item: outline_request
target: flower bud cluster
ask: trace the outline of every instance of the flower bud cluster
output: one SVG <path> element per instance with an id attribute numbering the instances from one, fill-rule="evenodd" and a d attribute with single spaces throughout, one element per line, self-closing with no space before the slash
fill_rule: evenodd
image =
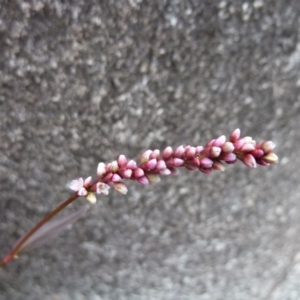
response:
<path id="1" fill-rule="evenodd" d="M 232 164 L 240 159 L 248 168 L 256 168 L 257 164 L 264 166 L 278 162 L 278 157 L 273 151 L 275 147 L 274 143 L 270 141 L 258 143 L 250 137 L 244 137 L 240 138 L 240 129 L 235 129 L 228 139 L 223 135 L 216 139 L 211 140 L 204 146 L 180 146 L 174 149 L 170 147 L 166 147 L 161 153 L 158 149 L 145 151 L 140 158 L 140 164 L 133 160 L 128 160 L 124 155 L 120 155 L 117 160 L 107 164 L 99 163 L 97 170 L 98 179 L 92 184 L 89 176 L 84 182 L 82 178 L 72 181 L 70 188 L 77 192 L 79 196 L 84 196 L 90 201 L 94 203 L 96 199 L 93 192 L 100 194 L 108 194 L 109 187 L 112 185 L 118 192 L 126 194 L 128 190 L 124 182 L 127 179 L 136 181 L 142 184 L 156 183 L 160 181 L 160 176 L 175 174 L 178 167 L 183 167 L 189 170 L 198 170 L 205 174 L 209 174 L 214 170 L 225 171 L 224 163 Z"/>

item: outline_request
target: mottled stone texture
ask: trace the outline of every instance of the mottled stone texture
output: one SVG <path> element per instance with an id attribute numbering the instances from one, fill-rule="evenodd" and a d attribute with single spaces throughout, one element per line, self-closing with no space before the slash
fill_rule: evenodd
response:
<path id="1" fill-rule="evenodd" d="M 300 109 L 300 0 L 258 0 L 246 2 L 239 1 L 195 0 L 186 1 L 122 0 L 101 1 L 91 0 L 0 0 L 0 257 L 4 256 L 21 235 L 70 194 L 65 184 L 77 177 L 95 175 L 98 161 L 110 162 L 122 153 L 135 160 L 143 150 L 183 144 L 198 145 L 240 127 L 243 135 L 249 135 L 258 140 L 273 140 L 277 145 L 276 152 L 280 158 L 279 164 L 266 168 L 248 169 L 242 164 L 227 167 L 226 172 L 207 175 L 184 171 L 153 186 L 130 185 L 128 195 L 122 195 L 113 191 L 90 209 L 85 218 L 76 223 L 73 228 L 49 244 L 0 269 L 0 300 L 74 300 L 158 300 L 285 300 L 300 299 L 300 187 L 299 183 Z M 83 198 L 70 207 L 69 211 L 88 204 Z"/>

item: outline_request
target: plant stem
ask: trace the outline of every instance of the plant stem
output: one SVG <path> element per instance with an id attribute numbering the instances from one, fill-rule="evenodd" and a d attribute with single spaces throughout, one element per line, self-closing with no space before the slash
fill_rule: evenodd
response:
<path id="1" fill-rule="evenodd" d="M 21 238 L 11 251 L 0 263 L 0 267 L 8 263 L 13 259 L 16 258 L 18 253 L 26 241 L 38 230 L 51 219 L 67 206 L 71 203 L 78 198 L 78 197 L 77 193 L 75 193 L 58 206 L 51 212 L 38 223 Z"/>

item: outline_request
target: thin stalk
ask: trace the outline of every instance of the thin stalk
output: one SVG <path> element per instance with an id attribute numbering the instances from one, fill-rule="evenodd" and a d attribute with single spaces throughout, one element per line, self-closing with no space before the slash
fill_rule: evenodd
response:
<path id="1" fill-rule="evenodd" d="M 13 259 L 17 257 L 18 253 L 26 241 L 38 230 L 51 219 L 67 206 L 71 203 L 78 198 L 78 197 L 77 193 L 75 193 L 58 206 L 51 212 L 38 223 L 21 238 L 11 251 L 0 263 L 0 267 L 8 263 Z"/>

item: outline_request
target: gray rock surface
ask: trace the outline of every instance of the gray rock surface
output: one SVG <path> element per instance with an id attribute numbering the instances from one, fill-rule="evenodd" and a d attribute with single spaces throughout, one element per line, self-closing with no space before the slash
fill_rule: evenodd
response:
<path id="1" fill-rule="evenodd" d="M 45 246 L 0 269 L 0 300 L 82 300 L 145 300 L 167 299 L 190 300 L 285 300 L 300 299 L 300 187 L 299 183 L 300 111 L 300 21 L 299 0 L 212 1 L 80 0 L 0 0 L 0 257 L 4 256 L 20 236 L 69 195 L 66 184 L 75 177 L 94 175 L 98 161 L 109 162 L 122 153 L 136 159 L 143 150 L 183 144 L 199 145 L 239 127 L 244 135 L 249 135 L 258 140 L 274 140 L 281 163 L 267 168 L 247 169 L 242 163 L 227 167 L 226 172 L 207 175 L 182 171 L 179 176 L 164 178 L 160 184 L 150 186 L 130 185 L 129 194 L 123 196 L 113 191 L 90 209 L 86 216 L 65 233 Z M 80 199 L 69 211 L 89 204 Z"/>

